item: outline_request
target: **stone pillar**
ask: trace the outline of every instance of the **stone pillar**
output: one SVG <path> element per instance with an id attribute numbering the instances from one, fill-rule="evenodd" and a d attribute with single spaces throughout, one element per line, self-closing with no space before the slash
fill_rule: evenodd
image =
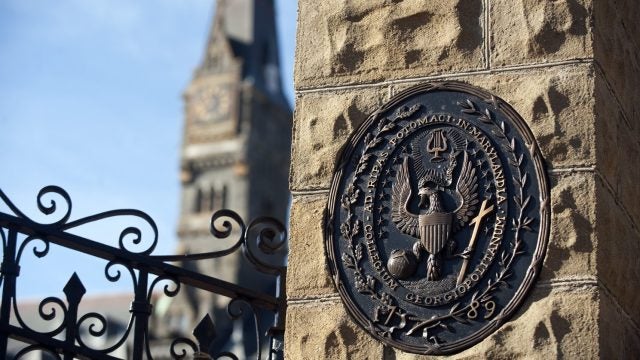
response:
<path id="1" fill-rule="evenodd" d="M 450 79 L 485 88 L 506 100 L 523 116 L 535 134 L 547 162 L 548 174 L 552 184 L 552 224 L 550 240 L 542 274 L 526 301 L 512 319 L 479 344 L 452 358 L 633 358 L 640 350 L 640 299 L 636 290 L 640 284 L 640 204 L 640 121 L 640 91 L 640 27 L 636 21 L 640 7 L 638 0 L 469 0 L 447 1 L 407 0 L 300 0 L 295 73 L 296 102 L 290 183 L 293 194 L 287 297 L 289 304 L 286 327 L 286 354 L 288 359 L 413 359 L 421 357 L 385 347 L 358 327 L 346 313 L 329 276 L 322 234 L 322 219 L 337 153 L 353 130 L 394 93 L 424 81 Z"/>

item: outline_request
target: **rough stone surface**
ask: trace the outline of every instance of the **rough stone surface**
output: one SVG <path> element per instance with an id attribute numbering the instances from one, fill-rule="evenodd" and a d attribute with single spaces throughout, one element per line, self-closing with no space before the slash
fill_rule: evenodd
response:
<path id="1" fill-rule="evenodd" d="M 640 144 L 637 136 L 629 131 L 620 130 L 618 138 L 618 144 L 619 148 L 618 153 L 620 166 L 618 168 L 615 185 L 615 189 L 618 199 L 620 199 L 622 205 L 636 222 L 640 220 L 640 207 L 637 202 L 640 198 Z"/>
<path id="2" fill-rule="evenodd" d="M 383 359 L 383 348 L 381 344 L 358 327 L 346 313 L 339 299 L 335 301 L 290 305 L 287 312 L 285 339 L 285 359 L 295 360 L 304 359 L 314 360 L 337 359 Z"/>
<path id="3" fill-rule="evenodd" d="M 554 175 L 550 177 L 552 189 L 551 194 L 551 227 L 549 243 L 541 274 L 540 281 L 547 281 L 552 279 L 596 276 L 596 253 L 598 244 L 594 232 L 596 215 L 595 173 L 576 173 L 568 174 Z"/>
<path id="4" fill-rule="evenodd" d="M 612 270 L 622 272 L 609 277 L 614 281 L 618 283 L 629 275 L 636 274 L 635 280 L 640 282 L 637 276 L 640 269 L 630 268 L 628 263 L 631 259 L 622 255 L 630 253 L 640 253 L 640 247 L 638 243 L 638 231 L 640 211 L 637 200 L 640 196 L 640 167 L 628 165 L 637 163 L 640 156 L 640 145 L 636 133 L 625 119 L 613 94 L 602 77 L 598 76 L 596 80 L 596 97 L 597 159 L 597 168 L 602 177 L 601 190 L 602 199 L 599 199 L 601 213 L 598 226 L 599 238 L 607 239 L 611 238 L 611 233 L 616 233 L 615 241 L 603 242 L 604 247 L 602 257 L 604 265 L 611 262 L 606 260 L 608 255 L 622 257 L 620 261 L 615 261 L 613 265 L 620 265 L 624 263 L 627 267 L 621 266 L 603 266 L 599 272 L 603 271 L 605 276 Z"/>
<path id="5" fill-rule="evenodd" d="M 597 74 L 595 82 L 595 96 L 596 130 L 597 167 L 599 172 L 604 178 L 607 183 L 611 184 L 612 188 L 617 192 L 617 183 L 620 179 L 618 177 L 621 171 L 627 171 L 631 169 L 620 166 L 620 157 L 619 155 L 621 146 L 620 142 L 621 132 L 630 132 L 630 129 L 626 122 L 613 93 L 609 89 L 603 76 Z"/>
<path id="6" fill-rule="evenodd" d="M 454 78 L 492 91 L 512 105 L 530 126 L 548 163 L 553 167 L 579 167 L 592 166 L 596 162 L 593 107 L 595 103 L 594 94 L 593 67 L 587 65 L 581 66 L 567 66 L 557 73 L 544 70 L 515 71 L 490 75 L 471 75 Z M 338 152 L 353 131 L 376 109 L 389 97 L 386 88 L 368 88 L 346 91 L 306 93 L 298 97 L 295 114 L 294 139 L 290 184 L 292 190 L 329 188 Z M 392 85 L 392 91 L 396 93 L 417 83 Z"/>
<path id="7" fill-rule="evenodd" d="M 599 278 L 622 308 L 634 319 L 640 320 L 640 297 L 638 297 L 637 285 L 640 284 L 640 266 L 638 266 L 638 256 L 640 252 L 640 234 L 632 222 L 632 218 L 625 214 L 608 189 L 599 181 L 596 187 L 598 207 L 596 219 L 597 237 L 601 239 L 598 249 L 597 271 Z"/>
<path id="8" fill-rule="evenodd" d="M 287 281 L 287 298 L 293 299 L 316 295 L 319 295 L 336 292 L 331 281 L 326 261 L 322 228 L 323 215 L 327 200 L 327 195 L 316 195 L 314 196 L 298 196 L 294 197 L 291 207 L 290 219 L 291 229 L 290 233 Z"/>
<path id="9" fill-rule="evenodd" d="M 330 184 L 339 151 L 353 131 L 376 109 L 387 99 L 388 92 L 383 88 L 303 94 L 297 98 L 294 119 L 292 162 L 290 176 L 290 186 L 292 190 L 327 189 Z"/>
<path id="10" fill-rule="evenodd" d="M 610 296 L 603 294 L 600 301 L 599 312 L 600 332 L 599 336 L 600 350 L 600 355 L 602 359 L 632 359 L 637 357 L 640 352 L 640 330 L 636 324 L 625 314 Z"/>
<path id="11" fill-rule="evenodd" d="M 353 131 L 390 95 L 418 83 L 410 79 L 429 77 L 464 81 L 495 93 L 513 106 L 533 130 L 550 170 L 552 219 L 549 246 L 538 284 L 514 318 L 473 348 L 449 358 L 462 359 L 635 358 L 640 348 L 640 299 L 637 295 L 640 273 L 636 258 L 640 255 L 640 180 L 640 140 L 640 105 L 640 24 L 637 20 L 640 4 L 638 0 L 516 0 L 467 1 L 387 0 L 375 2 L 359 0 L 300 1 L 298 41 L 295 70 L 298 93 L 290 187 L 296 191 L 328 189 L 338 151 Z M 297 196 L 293 202 L 290 277 L 299 274 L 301 280 L 290 280 L 289 296 L 292 300 L 287 319 L 287 359 L 424 359 L 383 346 L 357 327 L 343 310 L 327 275 L 325 262 L 312 257 L 324 249 L 318 213 L 325 207 L 325 195 Z M 314 297 L 323 298 L 322 302 L 305 302 Z"/>
<path id="12" fill-rule="evenodd" d="M 427 0 L 390 0 L 380 1 L 358 0 L 328 0 L 324 1 L 299 0 L 298 40 L 295 69 L 295 81 L 297 89 L 339 84 L 368 82 L 407 77 L 425 76 L 448 71 L 465 71 L 482 68 L 484 64 L 483 51 L 483 5 L 481 0 L 431 1 Z"/>
<path id="13" fill-rule="evenodd" d="M 636 0 L 601 0 L 594 2 L 594 55 L 596 60 L 600 65 L 608 82 L 610 83 L 626 114 L 629 119 L 638 119 L 640 115 L 640 107 L 637 100 L 640 96 L 640 44 L 640 26 L 637 20 L 640 9 L 640 2 Z M 640 125 L 636 120 L 632 125 L 636 134 L 640 133 Z"/>
<path id="14" fill-rule="evenodd" d="M 553 359 L 557 358 L 578 359 L 592 359 L 598 351 L 598 329 L 593 326 L 599 315 L 598 301 L 599 297 L 597 289 L 593 287 L 554 290 L 548 288 L 536 288 L 516 315 L 508 322 L 480 343 L 465 351 L 455 355 L 442 358 L 459 359 Z M 399 360 L 424 359 L 428 357 L 387 349 L 385 360 Z"/>
<path id="15" fill-rule="evenodd" d="M 554 71 L 543 69 L 535 69 L 501 72 L 489 75 L 483 74 L 452 77 L 451 80 L 459 80 L 488 90 L 505 100 L 522 116 L 534 133 L 546 160 L 553 168 L 562 167 L 577 167 L 592 166 L 596 161 L 595 150 L 594 119 L 593 108 L 595 103 L 594 96 L 594 71 L 592 65 L 568 66 L 554 67 Z M 394 85 L 394 94 L 418 83 Z"/>
<path id="16" fill-rule="evenodd" d="M 607 86 L 602 76 L 597 76 L 596 81 L 596 95 L 597 159 L 598 169 L 607 184 L 611 189 L 615 198 L 619 199 L 620 205 L 635 219 L 640 219 L 640 206 L 637 206 L 637 200 L 640 196 L 640 182 L 636 180 L 640 178 L 640 167 L 627 165 L 636 163 L 640 157 L 640 142 L 638 138 L 638 132 L 632 128 L 632 124 L 626 120 L 613 94 Z"/>
<path id="17" fill-rule="evenodd" d="M 494 0 L 490 2 L 491 63 L 492 67 L 499 66 L 522 64 L 540 63 L 590 57 L 592 56 L 591 13 L 591 0 L 562 0 L 558 1 L 536 0 Z"/>

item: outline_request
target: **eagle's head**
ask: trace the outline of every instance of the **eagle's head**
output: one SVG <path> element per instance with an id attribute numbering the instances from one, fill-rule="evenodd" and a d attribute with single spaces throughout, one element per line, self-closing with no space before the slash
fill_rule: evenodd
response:
<path id="1" fill-rule="evenodd" d="M 418 193 L 420 200 L 419 207 L 425 207 L 427 204 L 430 197 L 440 191 L 444 190 L 443 184 L 441 184 L 437 181 L 435 181 L 432 179 L 424 178 L 419 181 L 418 188 Z"/>
<path id="2" fill-rule="evenodd" d="M 456 151 L 451 154 L 449 163 L 445 166 L 432 167 L 424 170 L 422 178 L 418 181 L 418 194 L 420 198 L 420 207 L 425 207 L 428 200 L 436 200 L 438 191 L 443 191 L 452 184 L 453 176 L 453 171 L 457 163 L 456 158 L 460 151 Z"/>

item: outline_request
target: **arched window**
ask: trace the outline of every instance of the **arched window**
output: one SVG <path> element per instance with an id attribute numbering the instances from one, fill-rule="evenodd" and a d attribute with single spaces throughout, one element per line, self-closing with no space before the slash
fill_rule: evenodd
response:
<path id="1" fill-rule="evenodd" d="M 209 212 L 213 212 L 222 209 L 226 209 L 228 205 L 228 188 L 226 184 L 219 187 L 213 185 L 206 187 L 197 189 L 193 209 L 194 213 Z"/>

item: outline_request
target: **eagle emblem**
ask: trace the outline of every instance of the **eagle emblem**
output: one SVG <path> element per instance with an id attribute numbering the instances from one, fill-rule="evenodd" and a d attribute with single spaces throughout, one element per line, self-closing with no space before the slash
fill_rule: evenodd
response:
<path id="1" fill-rule="evenodd" d="M 428 253 L 426 279 L 434 282 L 442 277 L 442 251 L 446 246 L 452 253 L 456 246 L 451 236 L 464 227 L 475 213 L 477 209 L 478 200 L 476 172 L 467 149 L 467 143 L 461 135 L 454 131 L 437 130 L 424 137 L 420 138 L 413 144 L 411 156 L 405 154 L 392 188 L 392 206 L 391 219 L 400 231 L 417 239 L 412 248 L 415 258 L 420 261 L 424 252 Z M 410 176 L 410 156 L 418 181 L 417 194 L 419 198 L 418 213 L 413 212 L 410 208 L 413 194 Z M 442 197 L 445 192 L 455 201 L 455 209 L 447 209 Z M 451 190 L 458 161 L 462 160 L 454 188 Z M 442 164 L 447 161 L 444 155 L 449 148 L 448 157 L 448 167 Z"/>
<path id="2" fill-rule="evenodd" d="M 524 300 L 541 269 L 551 227 L 550 186 L 544 159 L 534 136 L 522 118 L 507 102 L 486 91 L 463 83 L 448 81 L 433 83 L 422 83 L 399 94 L 373 113 L 351 136 L 337 160 L 328 198 L 323 227 L 329 269 L 337 291 L 353 319 L 370 334 L 388 346 L 423 355 L 443 355 L 454 354 L 479 342 L 507 320 Z"/>

